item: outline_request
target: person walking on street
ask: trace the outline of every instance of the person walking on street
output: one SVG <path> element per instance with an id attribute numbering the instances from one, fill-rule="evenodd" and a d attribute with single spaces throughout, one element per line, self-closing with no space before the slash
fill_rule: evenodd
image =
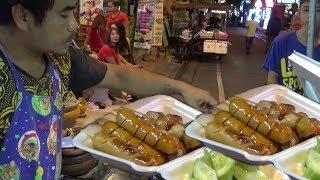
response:
<path id="1" fill-rule="evenodd" d="M 78 0 L 0 0 L 0 65 L 1 69 L 0 94 L 0 168 L 9 170 L 0 171 L 0 179 L 45 179 L 60 179 L 62 150 L 62 125 L 64 109 L 63 97 L 69 90 L 77 94 L 91 87 L 107 87 L 143 95 L 166 94 L 181 94 L 186 103 L 202 111 L 207 110 L 217 103 L 210 93 L 181 81 L 167 78 L 141 69 L 104 63 L 92 58 L 84 52 L 71 46 L 74 37 L 77 31 L 78 25 L 74 17 L 74 11 L 78 5 Z"/>
<path id="2" fill-rule="evenodd" d="M 265 54 L 267 54 L 271 45 L 271 44 L 275 38 L 276 37 L 279 35 L 281 28 L 281 21 L 279 17 L 276 15 L 278 14 L 277 10 L 273 9 L 272 11 L 270 20 L 269 20 L 266 32 L 267 38 Z"/>
<path id="3" fill-rule="evenodd" d="M 246 40 L 246 54 L 249 54 L 250 52 L 251 46 L 252 48 L 253 41 L 255 37 L 256 32 L 259 27 L 259 23 L 254 20 L 255 16 L 255 14 L 252 14 L 251 19 L 252 20 L 247 21 L 246 24 L 247 29 Z"/>
<path id="4" fill-rule="evenodd" d="M 117 22 L 121 22 L 124 26 L 126 31 L 126 37 L 129 37 L 129 29 L 128 24 L 129 26 L 129 21 L 126 13 L 123 12 L 119 10 L 120 4 L 121 6 L 120 0 L 109 0 L 108 3 L 108 13 L 106 18 L 107 20 L 107 29 L 110 28 L 113 23 L 119 21 Z"/>

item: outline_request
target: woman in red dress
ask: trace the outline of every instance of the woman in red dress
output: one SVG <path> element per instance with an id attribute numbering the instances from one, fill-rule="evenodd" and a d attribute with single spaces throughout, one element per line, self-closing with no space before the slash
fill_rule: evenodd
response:
<path id="1" fill-rule="evenodd" d="M 100 61 L 113 64 L 124 65 L 128 65 L 132 66 L 132 64 L 126 61 L 119 53 L 119 43 L 120 37 L 118 29 L 111 27 L 112 28 L 108 29 L 106 39 L 106 45 L 103 46 L 99 52 L 97 59 Z"/>
<path id="2" fill-rule="evenodd" d="M 105 43 L 106 39 L 106 29 L 105 27 L 106 23 L 105 19 L 103 15 L 97 15 L 94 20 L 89 31 L 87 32 L 87 36 L 84 43 L 84 48 L 86 48 L 89 46 L 90 49 L 92 53 L 99 53 L 100 50 Z"/>

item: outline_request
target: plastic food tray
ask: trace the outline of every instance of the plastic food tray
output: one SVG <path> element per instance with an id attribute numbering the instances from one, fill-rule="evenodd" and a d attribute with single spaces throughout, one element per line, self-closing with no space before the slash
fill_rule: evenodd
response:
<path id="1" fill-rule="evenodd" d="M 308 141 L 313 141 L 316 137 L 310 139 L 292 147 L 272 155 L 266 156 L 259 156 L 250 154 L 242 150 L 205 138 L 204 132 L 204 128 L 196 122 L 192 122 L 186 129 L 186 134 L 192 137 L 201 141 L 208 147 L 214 150 L 216 150 L 232 158 L 251 164 L 263 164 L 272 163 L 276 162 L 279 158 L 283 158 L 289 154 L 293 153 L 305 146 L 310 142 Z M 320 119 L 320 105 L 298 94 L 283 86 L 277 85 L 267 85 L 250 90 L 237 96 L 250 100 L 254 102 L 258 102 L 262 100 L 267 100 L 274 101 L 280 103 L 287 103 L 291 104 L 295 106 L 297 112 L 301 111 L 306 113 L 310 117 Z M 226 103 L 222 103 L 217 108 L 227 110 L 229 105 Z M 199 119 L 207 122 L 208 122 L 208 119 Z M 281 166 L 276 166 L 279 168 Z"/>
<path id="2" fill-rule="evenodd" d="M 203 157 L 204 155 L 204 148 L 199 148 L 201 149 L 196 150 L 193 156 L 189 156 L 182 161 L 178 161 L 174 164 L 160 171 L 162 178 L 170 180 L 188 180 L 192 179 L 192 171 L 194 162 L 199 158 Z M 285 174 L 279 170 L 274 167 L 273 165 L 269 164 L 270 165 L 260 166 L 259 168 L 268 178 L 270 180 L 289 180 L 290 178 Z"/>
<path id="3" fill-rule="evenodd" d="M 303 166 L 304 168 L 307 153 L 310 148 L 315 147 L 317 143 L 315 138 L 311 138 L 313 139 L 307 140 L 309 141 L 303 145 L 305 146 L 300 146 L 293 151 L 289 152 L 288 152 L 281 157 L 278 158 L 273 162 L 275 166 L 276 167 L 283 172 L 287 174 L 292 178 L 301 180 L 306 179 L 303 175 Z"/>
<path id="4" fill-rule="evenodd" d="M 168 162 L 159 166 L 144 166 L 138 165 L 130 161 L 96 150 L 92 148 L 92 144 L 91 140 L 88 136 L 83 133 L 79 133 L 73 140 L 73 144 L 77 147 L 82 149 L 92 154 L 96 158 L 109 164 L 120 169 L 136 174 L 150 175 L 158 173 L 163 169 L 176 163 L 182 161 L 186 158 L 193 155 L 198 151 L 194 151 L 174 160 Z M 162 95 L 154 96 L 142 99 L 128 105 L 124 107 L 127 107 L 133 109 L 142 113 L 146 113 L 148 111 L 157 111 L 162 112 L 166 114 L 174 114 L 178 115 L 182 117 L 184 123 L 188 123 L 201 113 L 197 110 L 191 107 L 186 105 L 175 99 L 171 97 Z M 98 133 L 101 129 L 100 124 L 102 124 L 106 119 L 115 121 L 115 116 L 112 114 L 108 114 L 102 119 L 100 119 L 93 123 L 87 126 L 84 130 L 92 134 Z"/>

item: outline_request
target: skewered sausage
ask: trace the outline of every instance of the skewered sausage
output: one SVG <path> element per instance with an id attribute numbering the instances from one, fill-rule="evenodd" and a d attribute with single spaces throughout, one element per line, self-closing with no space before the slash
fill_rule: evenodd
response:
<path id="1" fill-rule="evenodd" d="M 267 115 L 275 119 L 281 119 L 290 112 L 293 111 L 295 111 L 295 107 L 289 104 L 283 104 L 285 103 L 277 104 L 276 102 L 263 100 L 256 104 L 257 109 L 258 109 Z"/>
<path id="2" fill-rule="evenodd" d="M 155 127 L 149 123 L 143 120 L 138 117 L 131 111 L 127 109 L 121 109 L 117 111 L 116 120 L 117 124 L 139 139 L 143 141 L 152 147 L 166 154 L 173 154 L 177 152 L 179 147 L 179 141 L 178 139 Z"/>
<path id="3" fill-rule="evenodd" d="M 278 152 L 279 148 L 278 144 L 268 139 L 248 126 L 237 119 L 233 117 L 232 117 L 230 113 L 226 111 L 220 111 L 215 114 L 215 121 L 229 127 L 233 130 L 240 133 L 241 134 L 243 134 L 247 136 L 255 143 L 261 145 L 266 146 L 269 150 L 268 154 L 273 154 L 277 152 Z"/>
<path id="4" fill-rule="evenodd" d="M 126 131 L 119 127 L 117 123 L 110 121 L 106 121 L 102 126 L 102 132 L 106 134 L 106 135 L 110 135 L 118 138 L 125 143 L 137 148 L 142 154 L 147 155 L 152 157 L 156 160 L 154 164 L 153 165 L 155 166 L 160 165 L 166 162 L 166 160 L 167 160 L 165 155 L 157 151 L 151 147 L 140 140 L 136 138 Z"/>
<path id="5" fill-rule="evenodd" d="M 140 153 L 137 148 L 134 147 L 121 141 L 116 137 L 109 136 L 101 132 L 97 134 L 92 138 L 93 143 L 93 147 L 98 150 L 124 159 L 131 161 L 139 165 L 148 166 L 154 165 L 156 160 L 153 157 L 146 155 Z"/>
<path id="6" fill-rule="evenodd" d="M 295 111 L 295 107 L 291 105 L 287 104 L 278 104 L 274 102 L 268 101 L 261 101 L 256 105 L 258 109 L 267 114 L 270 115 L 270 111 L 272 117 L 275 117 L 280 120 L 282 124 L 285 124 L 296 131 L 298 136 L 301 140 L 311 137 L 317 134 L 317 132 L 320 132 L 320 123 L 317 121 L 312 121 L 306 114 L 301 112 L 297 113 Z M 275 116 L 273 115 L 278 114 Z M 279 107 L 281 108 L 276 108 Z"/>
<path id="7" fill-rule="evenodd" d="M 251 154 L 256 155 L 266 155 L 270 153 L 269 149 L 265 146 L 260 144 L 254 143 L 251 138 L 247 136 L 236 131 L 230 127 L 222 124 L 214 120 L 214 121 L 209 122 L 205 127 L 205 134 L 207 138 L 218 142 L 227 145 L 243 150 Z"/>
<path id="8" fill-rule="evenodd" d="M 290 141 L 296 141 L 296 139 L 293 139 L 294 135 L 292 134 L 295 133 L 290 127 L 284 124 L 282 124 L 278 121 L 269 117 L 258 110 L 254 107 L 248 104 L 245 100 L 237 98 L 234 98 L 230 100 L 229 108 L 229 112 L 238 119 L 258 132 L 270 139 L 276 141 L 274 142 L 283 143 L 287 143 Z M 299 142 L 291 142 L 291 144 L 296 144 Z"/>
<path id="9" fill-rule="evenodd" d="M 155 127 L 165 130 L 167 130 L 168 134 L 169 134 L 183 141 L 184 144 L 186 149 L 189 151 L 202 147 L 202 143 L 197 140 L 187 136 L 186 134 L 185 136 L 185 125 L 184 125 L 181 117 L 177 115 L 169 114 L 166 115 L 170 121 L 171 122 L 167 122 L 168 126 L 167 127 L 159 126 L 155 123 L 160 120 L 156 118 L 162 117 L 161 116 L 161 113 L 152 111 L 150 111 L 148 112 L 142 116 L 147 121 L 154 125 L 155 125 Z"/>

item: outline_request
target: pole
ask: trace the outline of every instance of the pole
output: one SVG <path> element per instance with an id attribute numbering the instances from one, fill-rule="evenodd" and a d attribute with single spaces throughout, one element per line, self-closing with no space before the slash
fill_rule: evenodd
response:
<path id="1" fill-rule="evenodd" d="M 308 31 L 307 52 L 307 56 L 311 58 L 313 58 L 314 43 L 315 35 L 314 27 L 316 19 L 316 8 L 317 4 L 316 0 L 310 0 L 309 5 L 309 16 Z"/>

